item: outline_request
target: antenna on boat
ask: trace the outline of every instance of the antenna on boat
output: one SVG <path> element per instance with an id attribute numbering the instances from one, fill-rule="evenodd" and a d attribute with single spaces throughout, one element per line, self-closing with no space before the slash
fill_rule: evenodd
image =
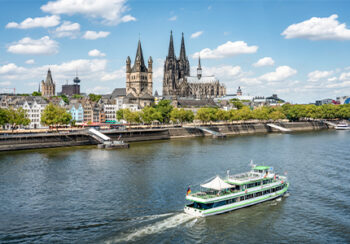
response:
<path id="1" fill-rule="evenodd" d="M 230 170 L 227 170 L 227 177 L 229 180 L 229 176 Z"/>

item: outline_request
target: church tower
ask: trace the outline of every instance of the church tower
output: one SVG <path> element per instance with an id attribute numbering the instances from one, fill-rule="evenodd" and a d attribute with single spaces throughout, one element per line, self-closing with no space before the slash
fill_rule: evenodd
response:
<path id="1" fill-rule="evenodd" d="M 178 59 L 176 58 L 174 48 L 172 30 L 171 32 L 169 45 L 168 54 L 166 58 L 164 66 L 163 87 L 163 96 L 182 96 L 181 92 L 182 88 L 181 80 L 183 81 L 185 77 L 190 75 L 190 67 L 188 59 L 186 55 L 186 52 L 184 39 L 184 35 L 182 32 L 180 55 Z"/>
<path id="2" fill-rule="evenodd" d="M 144 60 L 141 44 L 140 40 L 139 40 L 136 54 L 134 63 L 131 68 L 131 60 L 129 56 L 127 57 L 126 64 L 126 96 L 132 100 L 132 102 L 136 102 L 142 107 L 150 105 L 153 98 L 153 90 L 152 71 L 153 61 L 151 56 L 148 60 L 148 69 L 146 66 Z"/>
<path id="3" fill-rule="evenodd" d="M 47 76 L 45 82 L 43 80 L 41 83 L 42 96 L 46 97 L 55 96 L 55 83 L 53 81 L 50 69 L 48 69 Z"/>
<path id="4" fill-rule="evenodd" d="M 174 49 L 173 38 L 172 32 L 171 30 L 170 36 L 170 40 L 169 45 L 168 54 L 166 58 L 164 66 L 163 87 L 163 96 L 170 96 L 175 95 L 176 85 L 176 80 L 178 79 L 178 75 L 177 62 Z"/>

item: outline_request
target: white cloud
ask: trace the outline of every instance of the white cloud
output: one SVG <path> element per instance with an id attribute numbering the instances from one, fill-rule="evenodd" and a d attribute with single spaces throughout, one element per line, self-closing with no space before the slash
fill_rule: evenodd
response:
<path id="1" fill-rule="evenodd" d="M 12 84 L 10 81 L 3 81 L 5 82 L 0 82 L 0 86 L 8 86 Z"/>
<path id="2" fill-rule="evenodd" d="M 4 74 L 8 75 L 9 74 L 24 73 L 26 70 L 26 69 L 22 67 L 18 67 L 17 65 L 13 63 L 11 63 L 1 66 L 0 67 L 0 75 L 4 75 Z"/>
<path id="3" fill-rule="evenodd" d="M 339 79 L 339 80 L 343 81 L 346 80 L 350 80 L 350 72 L 344 72 L 340 74 Z"/>
<path id="4" fill-rule="evenodd" d="M 94 49 L 92 51 L 91 49 L 88 53 L 89 56 L 96 57 L 102 57 L 106 56 L 106 54 L 99 51 L 100 50 Z"/>
<path id="5" fill-rule="evenodd" d="M 62 25 L 56 28 L 55 33 L 54 31 L 55 36 L 60 38 L 63 37 L 70 37 L 75 38 L 78 34 L 80 30 L 80 24 L 78 23 L 73 23 L 69 21 L 64 21 Z"/>
<path id="6" fill-rule="evenodd" d="M 109 32 L 101 31 L 97 32 L 93 31 L 86 31 L 84 35 L 83 36 L 84 39 L 93 40 L 100 38 L 104 38 L 106 37 L 111 33 Z"/>
<path id="7" fill-rule="evenodd" d="M 252 65 L 255 67 L 271 66 L 273 66 L 275 62 L 271 57 L 270 57 L 265 57 L 260 59 L 255 63 Z"/>
<path id="8" fill-rule="evenodd" d="M 100 79 L 103 81 L 108 81 L 112 80 L 121 79 L 126 77 L 125 70 L 125 66 L 122 68 L 117 70 L 110 73 L 107 72 L 103 74 L 102 78 Z"/>
<path id="9" fill-rule="evenodd" d="M 91 18 L 102 19 L 104 24 L 110 24 L 114 25 L 118 24 L 122 22 L 127 22 L 135 19 L 130 15 L 122 15 L 130 9 L 125 5 L 128 0 L 57 0 L 55 1 L 51 1 L 41 7 L 42 11 L 60 15 L 61 14 L 65 14 L 69 15 L 80 14 L 87 16 Z"/>
<path id="10" fill-rule="evenodd" d="M 199 56 L 203 59 L 217 59 L 222 58 L 229 57 L 241 54 L 246 54 L 255 53 L 259 47 L 255 46 L 249 46 L 243 41 L 239 41 L 233 42 L 229 41 L 219 46 L 215 49 L 211 50 L 212 49 L 206 48 L 204 49 L 199 52 L 197 52 L 192 55 L 192 58 L 198 58 Z"/>
<path id="11" fill-rule="evenodd" d="M 33 18 L 28 18 L 21 22 L 22 23 L 11 22 L 6 25 L 6 28 L 12 28 L 25 29 L 41 27 L 45 28 L 58 26 L 60 22 L 60 17 L 56 15 L 52 15 L 52 16 L 39 17 Z"/>
<path id="12" fill-rule="evenodd" d="M 126 15 L 122 17 L 121 20 L 122 22 L 126 23 L 127 22 L 134 21 L 138 20 L 136 18 L 130 15 Z"/>
<path id="13" fill-rule="evenodd" d="M 267 73 L 259 77 L 261 78 L 258 79 L 264 80 L 270 82 L 275 82 L 284 80 L 296 74 L 297 72 L 297 71 L 288 66 L 278 66 L 274 72 Z"/>
<path id="14" fill-rule="evenodd" d="M 224 66 L 212 67 L 203 67 L 203 74 L 206 75 L 214 75 L 219 78 L 227 79 L 231 79 L 235 77 L 236 77 L 242 73 L 242 70 L 240 66 L 222 65 Z"/>
<path id="15" fill-rule="evenodd" d="M 339 83 L 326 85 L 326 88 L 339 88 L 350 87 L 350 80 L 346 81 Z"/>
<path id="16" fill-rule="evenodd" d="M 337 80 L 337 77 L 331 77 L 327 79 L 327 81 L 332 82 Z"/>
<path id="17" fill-rule="evenodd" d="M 203 31 L 200 31 L 196 32 L 190 35 L 192 36 L 189 38 L 193 39 L 198 37 L 203 34 Z"/>
<path id="18" fill-rule="evenodd" d="M 49 55 L 58 53 L 58 43 L 47 36 L 45 36 L 40 39 L 35 40 L 30 38 L 31 37 L 26 37 L 17 42 L 13 43 L 12 44 L 8 46 L 7 51 L 13 53 L 18 54 L 22 54 L 43 55 Z"/>
<path id="19" fill-rule="evenodd" d="M 25 63 L 28 64 L 34 64 L 35 62 L 35 60 L 33 59 L 28 59 L 30 60 L 26 60 Z"/>
<path id="20" fill-rule="evenodd" d="M 340 23 L 337 21 L 338 15 L 334 14 L 329 17 L 322 18 L 316 17 L 312 17 L 311 19 L 295 24 L 290 25 L 283 31 L 281 35 L 285 36 L 286 39 L 296 38 L 300 38 L 312 40 L 350 40 L 350 29 L 347 28 L 345 23 Z"/>
<path id="21" fill-rule="evenodd" d="M 308 76 L 308 81 L 312 82 L 316 82 L 320 80 L 321 79 L 331 76 L 333 73 L 333 71 L 322 71 L 316 70 L 314 71 L 309 73 Z"/>
<path id="22" fill-rule="evenodd" d="M 168 19 L 170 21 L 176 21 L 177 20 L 177 16 L 173 16 Z"/>
<path id="23" fill-rule="evenodd" d="M 96 86 L 92 88 L 88 88 L 87 91 L 88 95 L 89 93 L 100 94 L 107 94 L 111 93 L 113 89 L 112 87 L 100 86 Z"/>

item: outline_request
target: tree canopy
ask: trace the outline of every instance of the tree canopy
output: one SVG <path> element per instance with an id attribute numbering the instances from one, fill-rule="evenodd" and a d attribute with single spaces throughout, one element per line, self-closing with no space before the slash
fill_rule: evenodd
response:
<path id="1" fill-rule="evenodd" d="M 72 118 L 71 114 L 66 111 L 65 109 L 51 103 L 47 105 L 44 110 L 41 117 L 41 122 L 42 124 L 51 126 L 54 125 L 66 125 L 70 123 L 72 119 Z"/>

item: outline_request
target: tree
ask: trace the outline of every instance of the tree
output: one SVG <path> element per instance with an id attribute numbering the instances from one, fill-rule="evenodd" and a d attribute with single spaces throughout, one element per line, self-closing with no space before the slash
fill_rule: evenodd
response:
<path id="1" fill-rule="evenodd" d="M 154 107 L 146 106 L 146 107 L 142 109 L 141 116 L 142 121 L 147 124 L 149 124 L 156 120 L 160 121 L 161 119 L 162 121 L 162 116 L 160 112 L 155 109 Z"/>
<path id="2" fill-rule="evenodd" d="M 269 118 L 269 109 L 266 107 L 259 107 L 261 108 L 257 108 L 252 111 L 252 117 L 253 119 L 264 120 L 268 120 Z"/>
<path id="3" fill-rule="evenodd" d="M 69 100 L 67 96 L 63 94 L 59 97 L 61 97 L 63 101 L 67 104 L 69 104 Z"/>
<path id="4" fill-rule="evenodd" d="M 196 115 L 196 119 L 197 119 L 203 122 L 216 121 L 217 121 L 217 109 L 215 108 L 199 108 Z"/>
<path id="5" fill-rule="evenodd" d="M 116 117 L 118 121 L 120 121 L 124 119 L 124 115 L 125 109 L 119 109 L 116 113 Z"/>
<path id="6" fill-rule="evenodd" d="M 283 111 L 272 111 L 269 115 L 269 119 L 270 119 L 275 121 L 280 119 L 284 119 L 287 117 L 281 112 Z"/>
<path id="7" fill-rule="evenodd" d="M 9 113 L 7 109 L 1 109 L 0 107 L 0 126 L 3 126 L 9 123 Z"/>
<path id="8" fill-rule="evenodd" d="M 28 126 L 31 121 L 27 116 L 27 112 L 22 108 L 19 108 L 16 110 L 15 110 L 11 108 L 11 109 L 8 110 L 8 123 L 11 124 L 12 131 L 18 125 Z"/>
<path id="9" fill-rule="evenodd" d="M 239 99 L 235 98 L 231 99 L 230 102 L 238 109 L 244 108 L 243 107 L 244 105 L 243 104 Z"/>
<path id="10" fill-rule="evenodd" d="M 229 120 L 230 116 L 230 113 L 227 111 L 220 109 L 218 109 L 216 114 L 217 120 L 221 121 L 225 121 Z"/>
<path id="11" fill-rule="evenodd" d="M 161 117 L 160 122 L 165 123 L 169 123 L 170 119 L 170 114 L 173 109 L 173 107 L 170 103 L 172 102 L 169 100 L 161 100 L 156 106 L 155 104 L 155 108 L 159 113 L 160 111 Z"/>
<path id="12" fill-rule="evenodd" d="M 41 123 L 49 126 L 56 125 L 56 126 L 65 124 L 66 125 L 70 123 L 72 119 L 72 118 L 71 114 L 66 111 L 65 109 L 50 103 L 50 104 L 46 106 L 42 114 L 41 119 Z"/>
<path id="13" fill-rule="evenodd" d="M 186 110 L 182 108 L 181 109 L 175 108 L 171 111 L 170 115 L 170 119 L 175 123 L 192 122 L 194 118 L 194 115 L 192 111 L 190 110 Z"/>
<path id="14" fill-rule="evenodd" d="M 75 94 L 71 97 L 74 99 L 78 99 L 83 98 L 83 96 L 78 94 Z"/>
<path id="15" fill-rule="evenodd" d="M 34 91 L 32 94 L 32 96 L 42 96 L 41 92 Z"/>
<path id="16" fill-rule="evenodd" d="M 99 95 L 98 95 L 91 93 L 88 95 L 90 100 L 94 102 L 98 102 L 101 98 L 103 96 Z"/>

